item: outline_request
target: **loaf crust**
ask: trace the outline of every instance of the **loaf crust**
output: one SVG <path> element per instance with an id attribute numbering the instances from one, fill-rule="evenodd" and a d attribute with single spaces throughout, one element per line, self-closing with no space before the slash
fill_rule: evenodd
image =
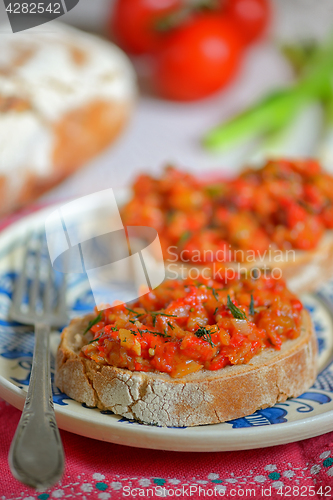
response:
<path id="1" fill-rule="evenodd" d="M 26 204 L 63 180 L 112 143 L 127 123 L 132 112 L 136 96 L 136 77 L 130 62 L 122 51 L 105 40 L 54 21 L 50 32 L 38 31 L 33 35 L 24 33 L 3 35 L 0 59 L 0 192 L 1 196 L 0 215 Z"/>
<path id="2" fill-rule="evenodd" d="M 158 372 L 151 373 L 137 372 L 110 366 L 100 366 L 96 362 L 79 356 L 80 348 L 92 338 L 90 333 L 82 338 L 82 333 L 94 315 L 74 319 L 64 331 L 57 355 L 56 384 L 58 388 L 72 398 L 91 407 L 97 407 L 102 410 L 110 410 L 119 415 L 142 422 L 164 426 L 182 427 L 217 423 L 249 415 L 259 409 L 269 407 L 290 397 L 297 397 L 314 383 L 317 372 L 317 343 L 309 315 L 307 311 L 303 311 L 301 336 L 297 339 L 284 342 L 280 351 L 270 348 L 255 356 L 249 364 L 229 366 L 217 371 L 202 370 L 178 379 L 172 378 L 167 374 Z"/>

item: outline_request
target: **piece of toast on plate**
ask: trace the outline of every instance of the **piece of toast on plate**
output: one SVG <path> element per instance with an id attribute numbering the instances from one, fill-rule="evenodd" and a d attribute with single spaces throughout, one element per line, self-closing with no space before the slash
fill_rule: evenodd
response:
<path id="1" fill-rule="evenodd" d="M 163 250 L 167 274 L 171 278 L 179 277 L 184 278 L 197 270 L 205 276 L 209 275 L 213 278 L 222 269 L 228 268 L 233 272 L 262 268 L 271 268 L 277 278 L 281 274 L 291 289 L 297 293 L 314 290 L 323 282 L 333 277 L 333 176 L 321 169 L 317 161 L 310 159 L 270 159 L 260 168 L 246 168 L 238 176 L 224 179 L 217 174 L 212 178 L 205 176 L 197 177 L 189 173 L 169 166 L 158 178 L 144 173 L 134 181 L 132 197 L 122 209 L 122 217 L 124 224 L 129 226 L 142 225 L 152 226 L 158 231 Z"/>
<path id="2" fill-rule="evenodd" d="M 131 114 L 136 94 L 136 78 L 131 64 L 123 52 L 112 44 L 97 37 L 53 21 L 47 31 L 39 30 L 32 33 L 2 34 L 0 58 L 0 190 L 1 196 L 0 215 L 30 201 L 65 178 L 112 143 L 127 122 Z"/>
<path id="3" fill-rule="evenodd" d="M 196 282 L 189 280 L 168 280 L 130 306 L 119 305 L 101 312 L 74 319 L 63 332 L 57 356 L 56 385 L 70 397 L 91 407 L 107 410 L 131 419 L 161 426 L 191 426 L 217 423 L 246 416 L 258 410 L 300 395 L 314 383 L 317 371 L 317 343 L 309 315 L 300 302 L 285 286 L 283 281 L 262 277 L 255 279 L 241 277 L 222 285 L 211 280 Z"/>

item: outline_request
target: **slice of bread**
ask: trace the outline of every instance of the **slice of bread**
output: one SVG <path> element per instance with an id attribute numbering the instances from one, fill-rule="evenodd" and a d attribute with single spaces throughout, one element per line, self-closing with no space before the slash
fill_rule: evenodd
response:
<path id="1" fill-rule="evenodd" d="M 317 343 L 309 315 L 307 311 L 303 311 L 301 334 L 297 339 L 284 341 L 280 351 L 267 347 L 261 354 L 254 356 L 249 364 L 228 366 L 217 371 L 202 370 L 177 379 L 171 377 L 165 373 L 132 371 L 107 365 L 99 365 L 94 361 L 79 356 L 82 346 L 92 339 L 92 334 L 82 335 L 94 314 L 74 319 L 63 333 L 57 356 L 56 386 L 72 398 L 91 407 L 97 407 L 102 410 L 110 410 L 127 418 L 161 426 L 172 426 L 179 427 L 212 424 L 242 417 L 251 414 L 259 409 L 269 407 L 290 397 L 297 397 L 312 385 L 315 380 L 317 371 Z"/>

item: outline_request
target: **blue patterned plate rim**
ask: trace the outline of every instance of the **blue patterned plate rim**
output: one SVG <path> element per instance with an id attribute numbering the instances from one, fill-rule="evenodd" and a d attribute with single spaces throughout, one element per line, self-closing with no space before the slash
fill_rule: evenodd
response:
<path id="1" fill-rule="evenodd" d="M 147 448 L 180 451 L 226 451 L 264 447 L 296 441 L 325 433 L 333 430 L 333 363 L 332 360 L 318 376 L 314 386 L 301 396 L 276 405 L 272 408 L 258 410 L 255 414 L 222 424 L 182 428 L 164 428 L 139 424 L 115 415 L 104 414 L 95 409 L 86 408 L 55 390 L 54 401 L 60 428 L 89 437 L 122 444 Z M 24 384 L 18 384 L 23 381 L 13 376 L 16 368 L 20 374 L 28 372 L 29 353 L 23 349 L 21 356 L 3 356 L 3 343 L 0 336 L 0 396 L 18 408 L 23 408 L 25 395 Z M 15 250 L 15 243 L 21 232 L 29 226 L 41 226 L 47 215 L 55 206 L 32 214 L 16 222 L 4 230 L 0 235 L 0 279 L 11 271 L 6 265 L 6 257 Z M 324 354 L 332 335 L 332 320 L 322 305 L 316 298 L 307 296 L 304 303 L 309 307 Z M 10 376 L 6 374 L 5 363 L 11 368 Z M 15 325 L 10 325 L 13 331 L 15 336 Z M 330 289 L 333 298 L 333 282 Z M 1 307 L 0 303 L 0 329 L 1 327 Z M 0 286 L 0 298 L 3 293 Z M 331 353 L 332 347 L 331 343 L 329 347 Z"/>

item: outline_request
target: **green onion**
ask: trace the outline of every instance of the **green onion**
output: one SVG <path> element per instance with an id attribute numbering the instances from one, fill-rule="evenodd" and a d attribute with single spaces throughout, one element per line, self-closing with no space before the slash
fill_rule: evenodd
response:
<path id="1" fill-rule="evenodd" d="M 203 140 L 205 147 L 211 150 L 226 149 L 237 144 L 243 140 L 254 139 L 264 134 L 278 131 L 285 127 L 295 115 L 311 102 L 324 99 L 331 93 L 333 70 L 333 38 L 317 50 L 303 70 L 301 78 L 293 86 L 278 90 L 269 94 L 256 104 L 232 119 L 218 126 L 207 133 Z"/>

